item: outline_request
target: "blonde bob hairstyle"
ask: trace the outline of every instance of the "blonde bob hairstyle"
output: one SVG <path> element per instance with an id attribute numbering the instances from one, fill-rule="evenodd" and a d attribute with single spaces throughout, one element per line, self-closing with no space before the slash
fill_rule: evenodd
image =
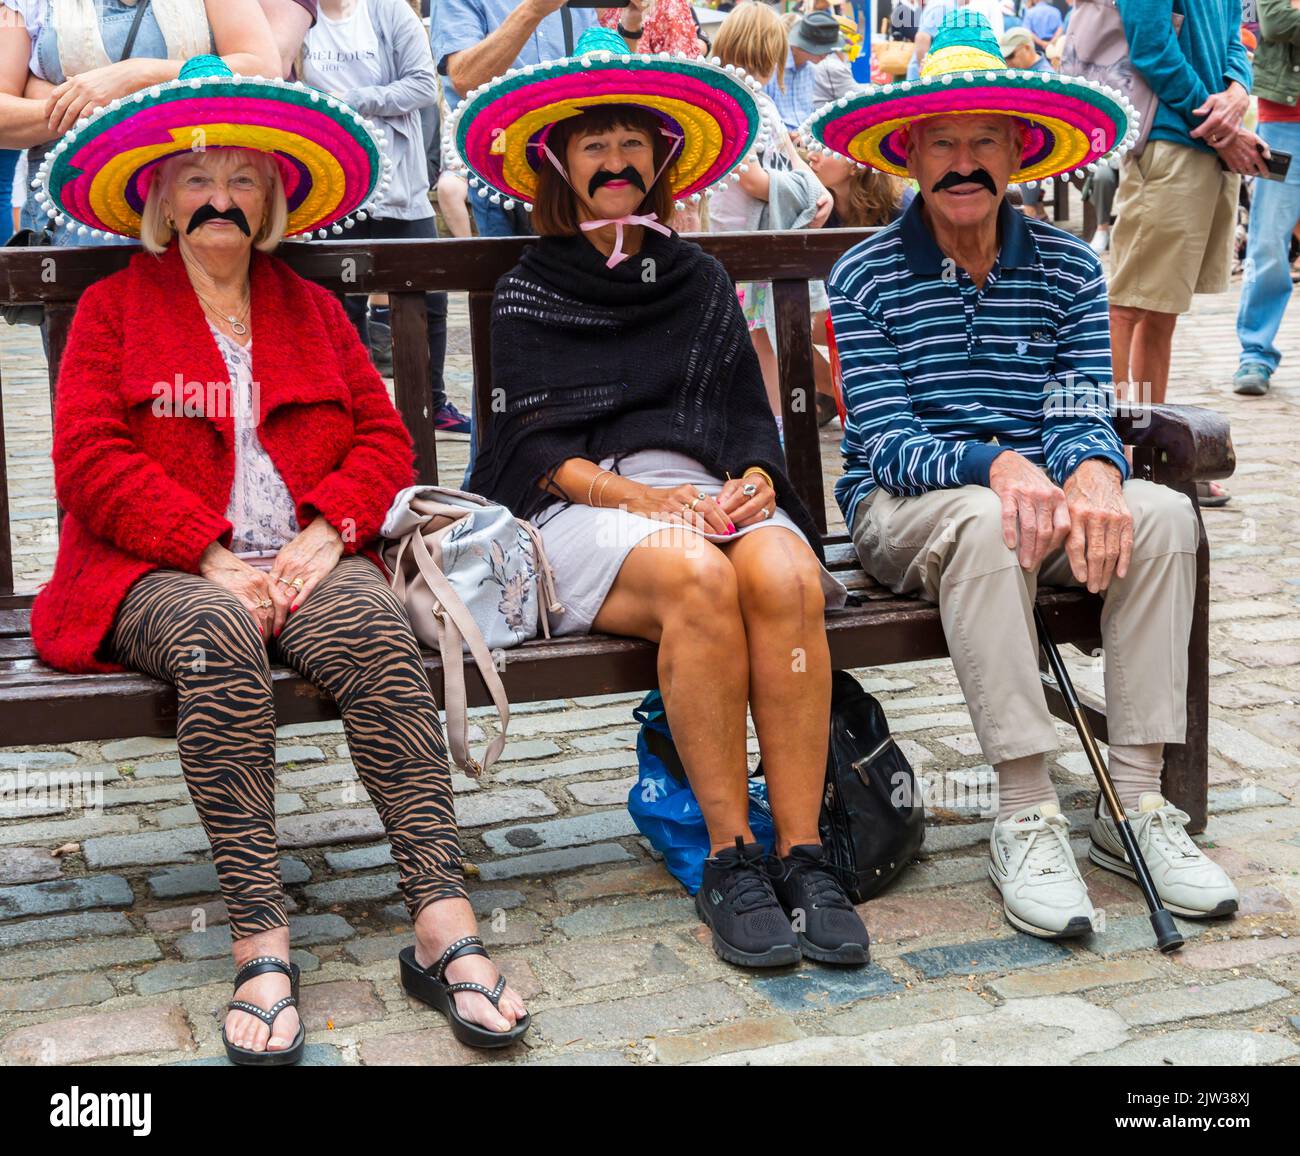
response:
<path id="1" fill-rule="evenodd" d="M 765 4 L 745 0 L 728 13 L 713 40 L 713 52 L 723 64 L 742 68 L 756 78 L 775 77 L 779 88 L 784 92 L 784 75 L 789 46 L 786 26 L 781 17 Z"/>
<path id="2" fill-rule="evenodd" d="M 282 241 L 288 224 L 287 201 L 278 164 L 271 155 L 255 149 L 239 148 L 219 148 L 202 153 L 206 157 L 218 156 L 229 170 L 247 162 L 252 165 L 269 187 L 266 211 L 261 226 L 251 240 L 255 248 L 266 253 L 274 251 Z M 170 157 L 159 166 L 153 177 L 141 217 L 140 241 L 145 250 L 156 255 L 163 253 L 175 235 L 175 231 L 166 221 L 163 208 L 163 195 L 181 167 L 195 158 L 195 153 L 182 153 Z"/>

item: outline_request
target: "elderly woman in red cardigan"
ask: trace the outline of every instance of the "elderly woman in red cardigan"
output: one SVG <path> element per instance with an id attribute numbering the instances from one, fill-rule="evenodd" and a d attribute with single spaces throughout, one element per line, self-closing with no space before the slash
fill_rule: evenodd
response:
<path id="1" fill-rule="evenodd" d="M 376 536 L 396 492 L 414 481 L 410 438 L 337 299 L 269 255 L 283 236 L 340 221 L 379 186 L 382 141 L 348 107 L 297 87 L 232 78 L 219 59 L 197 58 L 150 102 L 104 110 L 80 127 L 75 147 L 56 152 L 42 173 L 48 209 L 99 230 L 140 236 L 145 252 L 86 292 L 76 313 L 59 377 L 54 446 L 57 495 L 66 513 L 55 574 L 33 607 L 32 632 L 42 658 L 64 671 L 141 670 L 177 686 L 177 741 L 187 785 L 209 838 L 229 918 L 238 976 L 222 1035 L 232 1062 L 266 1064 L 295 1062 L 304 1044 L 277 853 L 274 805 L 276 727 L 270 661 L 284 661 L 337 700 L 356 768 L 385 825 L 416 935 L 401 964 L 465 1043 L 495 1047 L 518 1038 L 529 1025 L 524 1006 L 485 955 L 463 884 L 447 759 L 438 712 L 404 611 L 377 564 Z M 136 173 L 97 164 L 159 137 L 179 144 L 155 150 Z M 276 153 L 257 151 L 272 136 Z"/>

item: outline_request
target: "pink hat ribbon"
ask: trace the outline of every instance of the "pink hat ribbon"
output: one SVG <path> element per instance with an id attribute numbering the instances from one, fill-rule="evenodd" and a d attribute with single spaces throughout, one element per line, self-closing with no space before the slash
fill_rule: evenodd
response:
<path id="1" fill-rule="evenodd" d="M 625 225 L 641 226 L 650 228 L 664 235 L 671 235 L 671 229 L 658 222 L 657 213 L 644 215 L 629 214 L 619 218 L 594 220 L 580 222 L 579 228 L 584 232 L 592 231 L 611 224 L 615 226 L 615 247 L 606 262 L 607 268 L 612 269 L 630 256 L 622 250 L 624 236 L 623 231 Z"/>

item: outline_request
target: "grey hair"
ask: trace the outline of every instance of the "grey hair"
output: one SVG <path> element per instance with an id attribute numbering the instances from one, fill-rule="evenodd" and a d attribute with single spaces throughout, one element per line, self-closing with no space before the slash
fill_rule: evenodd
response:
<path id="1" fill-rule="evenodd" d="M 240 154 L 241 162 L 251 163 L 268 182 L 270 188 L 267 209 L 261 226 L 253 238 L 253 246 L 261 252 L 272 253 L 283 240 L 288 222 L 287 201 L 278 164 L 268 153 L 249 148 L 222 148 L 223 154 Z M 195 153 L 180 153 L 170 157 L 161 164 L 154 174 L 141 217 L 140 241 L 145 250 L 156 255 L 164 253 L 176 232 L 168 223 L 163 214 L 163 191 L 170 184 L 181 164 L 194 157 Z"/>

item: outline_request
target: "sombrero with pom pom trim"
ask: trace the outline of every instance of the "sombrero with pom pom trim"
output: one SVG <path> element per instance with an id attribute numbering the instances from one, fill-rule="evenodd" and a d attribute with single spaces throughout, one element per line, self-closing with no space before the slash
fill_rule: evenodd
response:
<path id="1" fill-rule="evenodd" d="M 653 113 L 677 141 L 666 175 L 676 201 L 695 200 L 732 174 L 764 137 L 756 95 L 762 87 L 742 70 L 719 62 L 663 53 L 654 55 L 630 53 L 621 36 L 599 26 L 583 32 L 571 57 L 517 68 L 471 92 L 457 108 L 449 128 L 477 195 L 511 208 L 516 201 L 530 209 L 535 198 L 546 138 L 553 124 L 605 104 L 634 105 Z"/>
<path id="2" fill-rule="evenodd" d="M 1073 171 L 1087 171 L 1103 158 L 1123 154 L 1137 137 L 1138 113 L 1119 90 L 1081 78 L 1043 71 L 1008 69 L 987 19 L 981 14 L 962 7 L 949 14 L 936 32 L 918 80 L 874 85 L 821 107 L 802 127 L 815 148 L 823 148 L 863 165 L 906 178 L 906 127 L 918 121 L 939 116 L 992 114 L 1012 116 L 1027 124 L 1021 166 L 1009 176 L 1012 183 L 1035 182 Z"/>
<path id="3" fill-rule="evenodd" d="M 382 153 L 385 132 L 338 99 L 299 83 L 237 75 L 217 56 L 203 55 L 185 62 L 178 78 L 120 98 L 76 124 L 47 155 L 36 181 L 41 205 L 57 226 L 75 221 L 78 234 L 139 236 L 143 207 L 157 166 L 172 156 L 214 148 L 246 148 L 268 153 L 279 163 L 288 205 L 288 234 L 338 235 L 355 219 L 364 219 L 373 197 L 388 185 L 391 163 Z"/>

